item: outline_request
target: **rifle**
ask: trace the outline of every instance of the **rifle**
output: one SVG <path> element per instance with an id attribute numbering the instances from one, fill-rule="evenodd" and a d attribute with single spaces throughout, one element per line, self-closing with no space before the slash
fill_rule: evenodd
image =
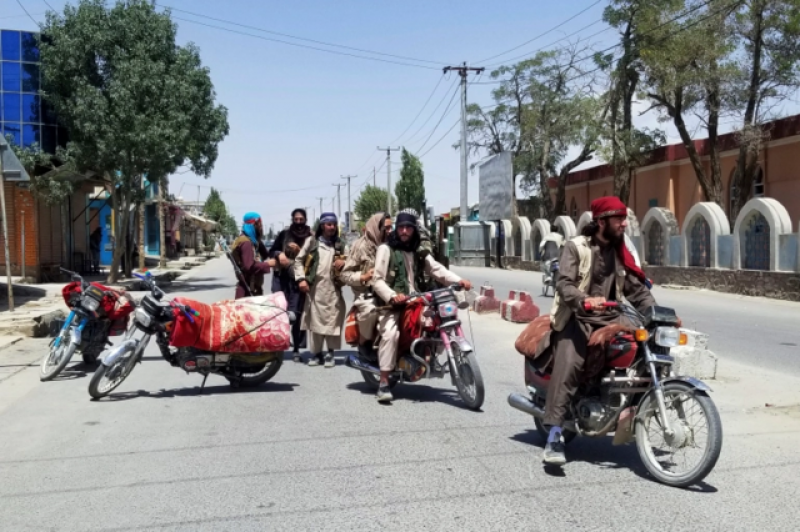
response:
<path id="1" fill-rule="evenodd" d="M 249 285 L 246 280 L 243 274 L 238 265 L 233 257 L 230 249 L 225 241 L 223 237 L 219 237 L 218 243 L 221 249 L 223 250 L 233 266 L 235 274 L 237 279 L 245 288 L 249 297 L 252 297 L 252 292 Z"/>

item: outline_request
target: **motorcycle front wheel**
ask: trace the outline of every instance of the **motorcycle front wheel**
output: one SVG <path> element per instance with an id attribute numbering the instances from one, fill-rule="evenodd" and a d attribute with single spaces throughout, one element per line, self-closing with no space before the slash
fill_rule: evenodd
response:
<path id="1" fill-rule="evenodd" d="M 461 352 L 457 345 L 453 344 L 451 347 L 453 353 L 451 369 L 459 395 L 468 408 L 475 410 L 479 410 L 484 402 L 485 394 L 485 388 L 480 369 L 475 354 L 471 351 L 465 354 Z"/>
<path id="2" fill-rule="evenodd" d="M 705 392 L 698 390 L 683 382 L 666 382 L 663 387 L 668 421 L 673 434 L 665 434 L 658 415 L 658 404 L 654 394 L 648 395 L 639 407 L 639 418 L 636 423 L 635 433 L 638 452 L 647 470 L 661 483 L 675 487 L 685 487 L 696 484 L 706 477 L 714 467 L 721 453 L 722 439 L 722 426 L 718 411 L 713 401 Z"/>
<path id="3" fill-rule="evenodd" d="M 72 358 L 77 346 L 70 341 L 70 328 L 62 330 L 59 336 L 60 340 L 58 347 L 55 346 L 55 340 L 51 343 L 50 352 L 42 360 L 40 371 L 40 382 L 50 381 L 62 372 Z"/>
<path id="4" fill-rule="evenodd" d="M 99 366 L 93 375 L 88 387 L 88 391 L 91 397 L 95 399 L 99 399 L 106 396 L 119 386 L 130 374 L 142 354 L 144 341 L 140 340 L 136 345 L 130 347 L 109 366 L 101 362 Z"/>

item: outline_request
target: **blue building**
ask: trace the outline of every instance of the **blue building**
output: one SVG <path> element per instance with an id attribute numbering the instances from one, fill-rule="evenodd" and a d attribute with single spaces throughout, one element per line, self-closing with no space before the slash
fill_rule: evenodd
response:
<path id="1" fill-rule="evenodd" d="M 57 145 L 66 145 L 67 136 L 64 128 L 59 127 L 53 109 L 42 100 L 39 94 L 41 87 L 41 76 L 36 33 L 11 30 L 0 30 L 0 130 L 4 136 L 11 136 L 15 145 L 30 146 L 35 143 L 48 153 L 54 153 Z"/>

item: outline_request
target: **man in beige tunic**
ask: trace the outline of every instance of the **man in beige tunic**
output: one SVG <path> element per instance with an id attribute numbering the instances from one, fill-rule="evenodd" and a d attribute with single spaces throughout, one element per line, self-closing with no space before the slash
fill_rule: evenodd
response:
<path id="1" fill-rule="evenodd" d="M 343 243 L 338 236 L 338 221 L 334 213 L 323 213 L 314 239 L 310 239 L 301 250 L 295 261 L 295 275 L 299 290 L 307 295 L 301 326 L 309 335 L 309 349 L 312 355 L 308 366 L 318 366 L 323 364 L 330 369 L 335 366 L 334 351 L 341 349 L 341 334 L 345 319 L 346 309 L 338 277 L 345 262 L 343 256 Z M 327 354 L 323 355 L 323 343 L 327 348 Z"/>
<path id="2" fill-rule="evenodd" d="M 376 256 L 378 247 L 386 241 L 391 230 L 391 216 L 381 212 L 375 214 L 367 221 L 364 235 L 354 242 L 348 256 L 340 277 L 343 282 L 352 288 L 355 298 L 354 303 L 360 338 L 360 344 L 366 344 L 373 339 L 378 315 L 374 312 L 375 306 L 375 300 L 372 288 Z"/>
<path id="3" fill-rule="evenodd" d="M 436 261 L 431 254 L 420 251 L 420 236 L 418 231 L 416 218 L 410 213 L 399 213 L 396 220 L 396 229 L 387 243 L 380 246 L 377 251 L 373 288 L 374 292 L 385 302 L 398 306 L 407 300 L 409 294 L 426 289 L 418 284 L 423 272 L 439 283 L 446 284 L 459 284 L 468 290 L 472 287 L 470 282 L 461 278 Z M 380 312 L 378 326 L 380 338 L 379 348 L 380 382 L 377 397 L 378 401 L 385 402 L 394 400 L 388 385 L 389 374 L 394 369 L 398 353 L 400 311 L 386 310 Z"/>

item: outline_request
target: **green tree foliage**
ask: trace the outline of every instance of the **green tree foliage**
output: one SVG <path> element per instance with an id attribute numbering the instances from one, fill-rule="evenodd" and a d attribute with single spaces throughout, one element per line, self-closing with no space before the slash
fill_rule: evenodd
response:
<path id="1" fill-rule="evenodd" d="M 131 208 L 144 200 L 140 185 L 146 174 L 157 176 L 169 175 L 184 163 L 197 175 L 209 177 L 217 157 L 219 144 L 228 133 L 227 109 L 215 103 L 215 94 L 208 69 L 202 66 L 198 49 L 192 43 L 184 47 L 176 45 L 176 27 L 171 21 L 169 12 L 157 13 L 154 4 L 146 0 L 121 0 L 108 9 L 104 0 L 81 0 L 77 6 L 66 5 L 63 14 L 48 12 L 40 44 L 44 95 L 69 131 L 76 165 L 80 170 L 93 168 L 115 182 L 114 207 L 119 217 L 117 242 L 109 281 L 114 282 L 123 252 L 127 252 L 124 237 L 129 225 Z"/>
<path id="2" fill-rule="evenodd" d="M 400 178 L 396 184 L 395 189 L 398 211 L 407 208 L 414 208 L 418 213 L 422 213 L 425 196 L 424 176 L 421 162 L 418 157 L 412 154 L 403 148 L 401 157 L 402 163 Z"/>
<path id="3" fill-rule="evenodd" d="M 218 223 L 218 229 L 221 234 L 226 237 L 236 237 L 239 231 L 235 218 L 231 215 L 227 206 L 224 202 L 219 192 L 212 187 L 208 197 L 205 203 L 203 212 L 205 217 Z"/>
<path id="4" fill-rule="evenodd" d="M 356 200 L 354 206 L 354 211 L 360 220 L 364 221 L 368 220 L 371 216 L 377 213 L 386 211 L 388 198 L 386 189 L 371 185 L 367 185 Z M 393 205 L 397 205 L 397 201 L 393 199 Z"/>

